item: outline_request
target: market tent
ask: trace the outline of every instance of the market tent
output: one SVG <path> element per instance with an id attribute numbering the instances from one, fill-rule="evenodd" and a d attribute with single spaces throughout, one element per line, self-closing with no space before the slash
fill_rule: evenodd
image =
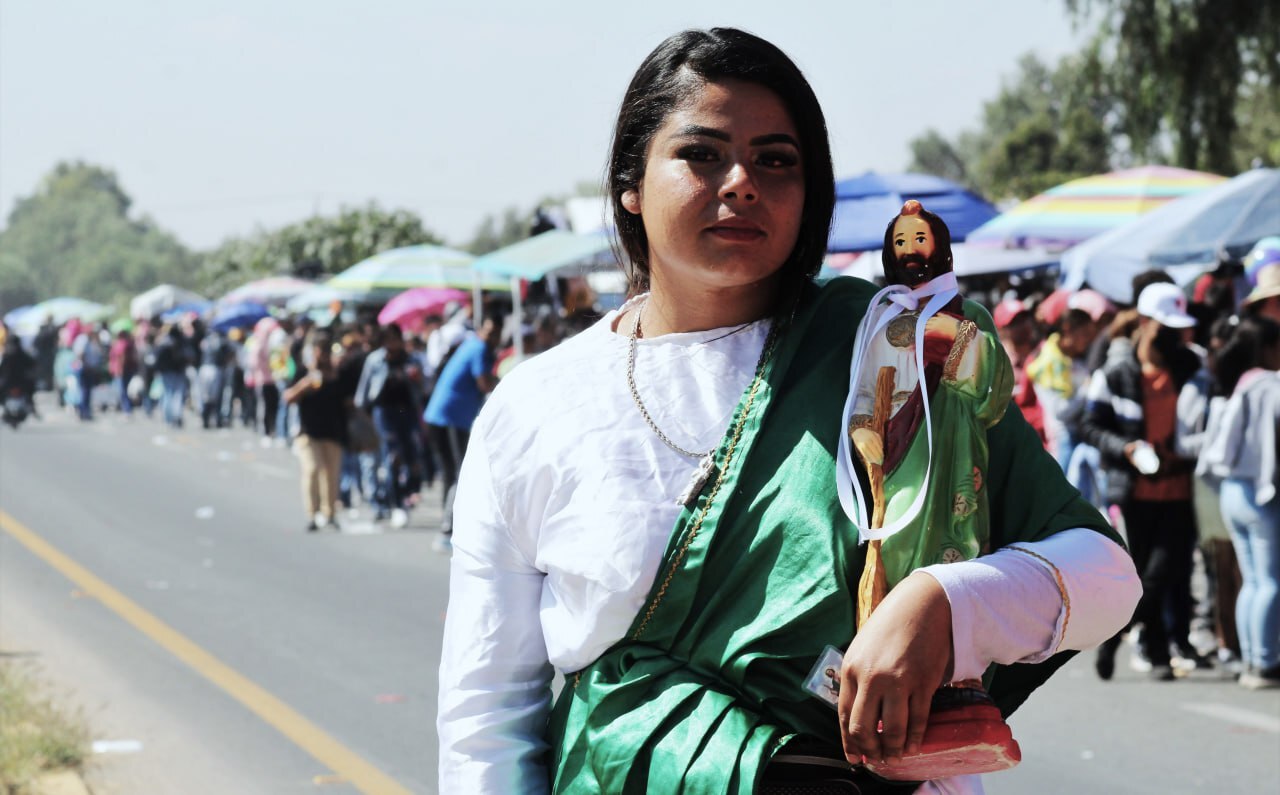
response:
<path id="1" fill-rule="evenodd" d="M 543 278 L 556 271 L 572 268 L 589 268 L 597 265 L 613 263 L 609 237 L 603 234 L 577 234 L 561 230 L 551 230 L 476 258 L 472 266 L 476 271 L 533 281 Z"/>
<path id="2" fill-rule="evenodd" d="M 134 297 L 130 303 L 130 316 L 134 318 L 142 318 L 149 319 L 173 309 L 178 306 L 185 304 L 191 304 L 207 301 L 204 297 L 192 291 L 169 284 L 161 284 L 146 291 Z"/>
<path id="3" fill-rule="evenodd" d="M 315 282 L 290 276 L 273 276 L 252 281 L 235 288 L 217 300 L 218 306 L 239 304 L 249 302 L 266 306 L 283 306 L 292 298 L 314 287 Z"/>
<path id="4" fill-rule="evenodd" d="M 289 299 L 285 305 L 288 313 L 309 313 L 315 310 L 327 309 L 336 303 L 347 305 L 366 306 L 381 306 L 404 290 L 398 288 L 358 289 L 337 289 L 324 284 L 319 284 Z"/>
<path id="5" fill-rule="evenodd" d="M 1186 284 L 1217 263 L 1219 256 L 1242 256 L 1257 240 L 1280 231 L 1280 169 L 1255 169 L 1198 193 L 1176 200 L 1124 225 L 1086 241 L 1062 254 L 1061 287 L 1075 290 L 1087 284 L 1116 302 L 1132 304 L 1131 282 L 1133 275 L 1154 267 L 1165 268 L 1179 284 Z"/>
<path id="6" fill-rule="evenodd" d="M 886 226 L 901 210 L 903 203 L 910 199 L 918 200 L 928 210 L 937 214 L 946 222 L 954 243 L 964 241 L 970 232 L 998 214 L 997 209 L 983 198 L 952 182 L 927 174 L 878 174 L 869 171 L 861 176 L 837 182 L 835 213 L 827 251 L 836 252 L 853 252 L 880 249 L 883 245 Z"/>
<path id="7" fill-rule="evenodd" d="M 385 251 L 367 259 L 330 278 L 324 285 L 329 288 L 352 291 L 393 290 L 397 292 L 414 287 L 447 287 L 505 291 L 509 289 L 505 280 L 495 276 L 485 276 L 471 267 L 474 257 L 467 253 L 438 246 L 424 244 Z"/>
<path id="8" fill-rule="evenodd" d="M 1222 182 L 1224 178 L 1214 174 L 1164 166 L 1144 166 L 1069 181 L 1025 201 L 972 231 L 966 242 L 1013 248 L 1043 247 L 1060 251 L 1128 222 L 1171 201 L 1195 193 Z"/>
<path id="9" fill-rule="evenodd" d="M 510 287 L 514 303 L 513 312 L 518 319 L 522 316 L 520 280 L 535 281 L 554 273 L 572 269 L 582 274 L 601 267 L 614 265 L 609 235 L 603 233 L 577 234 L 561 230 L 550 230 L 543 233 L 487 254 L 477 259 L 472 265 L 475 270 L 486 274 L 506 276 L 511 279 Z M 515 339 L 517 355 L 523 355 L 523 340 L 518 333 Z"/>

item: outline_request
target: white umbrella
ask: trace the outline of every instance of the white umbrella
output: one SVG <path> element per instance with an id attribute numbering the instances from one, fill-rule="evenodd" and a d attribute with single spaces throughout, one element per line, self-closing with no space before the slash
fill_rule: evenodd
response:
<path id="1" fill-rule="evenodd" d="M 207 299 L 192 291 L 169 284 L 163 284 L 152 288 L 138 295 L 131 300 L 130 307 L 130 315 L 134 318 L 152 318 L 183 304 L 207 303 Z"/>

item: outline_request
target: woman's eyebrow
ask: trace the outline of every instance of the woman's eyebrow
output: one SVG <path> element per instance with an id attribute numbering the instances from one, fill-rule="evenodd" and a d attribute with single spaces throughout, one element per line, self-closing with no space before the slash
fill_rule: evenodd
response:
<path id="1" fill-rule="evenodd" d="M 757 146 L 779 143 L 785 143 L 799 149 L 799 145 L 795 138 L 788 134 L 784 133 L 772 133 L 759 136 L 750 140 L 750 145 Z"/>
<path id="2" fill-rule="evenodd" d="M 718 129 L 699 125 L 686 125 L 677 132 L 677 137 L 708 137 L 727 142 L 732 141 L 732 136 L 728 133 Z M 749 143 L 753 146 L 759 146 L 780 143 L 788 144 L 798 149 L 799 145 L 794 137 L 786 133 L 772 133 L 754 137 Z"/>

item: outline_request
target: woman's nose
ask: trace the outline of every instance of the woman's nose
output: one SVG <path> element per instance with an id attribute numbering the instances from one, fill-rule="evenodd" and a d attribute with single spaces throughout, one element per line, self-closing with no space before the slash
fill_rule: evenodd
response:
<path id="1" fill-rule="evenodd" d="M 758 190 L 749 169 L 743 163 L 735 163 L 727 172 L 720 191 L 721 200 L 740 200 L 750 202 L 756 201 L 758 197 Z"/>

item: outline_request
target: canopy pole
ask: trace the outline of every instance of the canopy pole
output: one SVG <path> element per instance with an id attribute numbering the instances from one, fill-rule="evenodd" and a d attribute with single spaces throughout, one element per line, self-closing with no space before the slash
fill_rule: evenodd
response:
<path id="1" fill-rule="evenodd" d="M 472 324 L 474 328 L 478 329 L 483 319 L 483 309 L 481 285 L 481 276 L 479 272 L 473 270 L 472 301 Z"/>
<path id="2" fill-rule="evenodd" d="M 511 275 L 511 290 L 513 302 L 514 338 L 516 360 L 519 361 L 524 356 L 524 347 L 522 327 L 522 298 L 520 286 L 520 280 L 519 276 Z"/>

